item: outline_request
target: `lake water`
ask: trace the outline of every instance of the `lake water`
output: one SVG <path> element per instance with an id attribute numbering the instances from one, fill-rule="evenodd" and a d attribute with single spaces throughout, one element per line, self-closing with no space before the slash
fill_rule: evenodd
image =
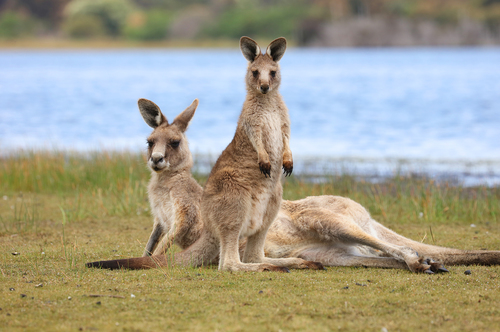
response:
<path id="1" fill-rule="evenodd" d="M 367 167 L 389 171 L 394 163 L 401 165 L 400 158 L 413 160 L 408 169 L 441 172 L 473 173 L 491 185 L 500 182 L 500 48 L 429 48 L 425 49 L 289 49 L 281 61 L 282 83 L 280 90 L 289 109 L 292 126 L 291 146 L 299 171 L 308 166 L 334 169 L 346 164 L 363 169 Z M 192 151 L 201 155 L 217 156 L 231 140 L 245 95 L 244 77 L 247 63 L 238 50 L 141 50 L 56 50 L 52 51 L 0 50 L 0 148 L 3 153 L 11 153 L 20 148 L 52 148 L 82 151 L 101 149 L 114 150 L 143 150 L 150 129 L 141 119 L 136 102 L 138 98 L 148 98 L 157 103 L 170 121 L 196 98 L 200 98 L 200 105 L 188 131 Z"/>

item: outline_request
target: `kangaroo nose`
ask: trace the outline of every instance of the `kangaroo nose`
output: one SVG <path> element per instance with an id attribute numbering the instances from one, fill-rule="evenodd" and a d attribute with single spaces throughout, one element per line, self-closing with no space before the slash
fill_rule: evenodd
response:
<path id="1" fill-rule="evenodd" d="M 269 90 L 269 85 L 261 85 L 260 89 L 263 94 L 266 94 Z"/>
<path id="2" fill-rule="evenodd" d="M 151 161 L 155 164 L 161 163 L 164 159 L 163 155 L 159 154 L 153 154 L 151 157 Z"/>

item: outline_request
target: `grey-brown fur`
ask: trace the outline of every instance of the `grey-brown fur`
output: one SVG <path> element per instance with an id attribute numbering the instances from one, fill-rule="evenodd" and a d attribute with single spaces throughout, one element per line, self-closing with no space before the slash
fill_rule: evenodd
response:
<path id="1" fill-rule="evenodd" d="M 290 122 L 287 109 L 278 90 L 281 80 L 279 62 L 285 51 L 287 41 L 282 37 L 271 42 L 264 55 L 260 52 L 260 48 L 254 40 L 243 36 L 240 41 L 241 52 L 249 62 L 246 77 L 247 95 L 238 122 L 237 128 L 233 139 L 217 160 L 209 176 L 202 195 L 201 212 L 205 227 L 219 240 L 220 248 L 219 269 L 233 271 L 286 270 L 286 267 L 299 268 L 313 264 L 297 258 L 267 258 L 264 254 L 264 243 L 268 228 L 275 219 L 280 207 L 282 194 L 281 175 L 282 166 L 287 174 L 291 174 L 293 165 L 292 156 L 289 146 L 290 130 Z M 248 238 L 242 259 L 239 253 L 239 238 Z"/>
<path id="2" fill-rule="evenodd" d="M 182 247 L 187 247 L 193 243 L 199 238 L 202 224 L 195 221 L 200 219 L 199 210 L 196 206 L 200 204 L 202 190 L 190 174 L 193 163 L 187 140 L 184 133 L 198 105 L 197 99 L 170 124 L 157 105 L 147 99 L 141 99 L 137 102 L 144 119 L 154 130 L 148 138 L 148 165 L 152 171 L 148 189 L 148 195 L 154 220 L 153 230 L 145 250 L 144 256 L 165 252 L 163 246 L 167 247 L 174 242 Z"/>

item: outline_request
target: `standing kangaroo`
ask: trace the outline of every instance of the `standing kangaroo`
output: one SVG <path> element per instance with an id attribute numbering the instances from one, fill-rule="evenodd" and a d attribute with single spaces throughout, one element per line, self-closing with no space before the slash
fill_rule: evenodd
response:
<path id="1" fill-rule="evenodd" d="M 219 240 L 220 246 L 219 269 L 231 271 L 260 271 L 269 270 L 286 271 L 288 267 L 297 267 L 308 263 L 313 268 L 314 263 L 295 258 L 266 258 L 264 252 L 264 244 L 267 232 L 278 213 L 282 197 L 281 172 L 282 166 L 286 175 L 290 175 L 293 168 L 292 156 L 289 145 L 290 131 L 290 123 L 288 111 L 278 91 L 281 80 L 279 62 L 286 50 L 286 38 L 277 38 L 271 42 L 263 55 L 255 40 L 243 36 L 240 40 L 240 48 L 245 58 L 249 61 L 246 77 L 247 94 L 233 139 L 217 160 L 209 176 L 202 195 L 201 212 L 204 224 Z M 241 262 L 239 251 L 239 238 L 248 238 Z"/>
<path id="2" fill-rule="evenodd" d="M 403 237 L 375 221 L 361 205 L 347 198 L 336 196 L 314 196 L 295 201 L 283 200 L 277 217 L 268 231 L 265 243 L 266 256 L 277 258 L 296 257 L 317 261 L 326 266 L 366 266 L 370 267 L 408 269 L 413 272 L 446 272 L 441 263 L 452 265 L 470 264 L 491 265 L 500 264 L 500 251 L 485 251 L 481 250 L 467 251 L 428 245 Z M 203 189 L 191 176 L 192 159 L 185 132 L 198 104 L 197 99 L 170 124 L 157 105 L 142 98 L 138 103 L 143 119 L 155 130 L 148 138 L 148 165 L 152 171 L 148 192 L 154 220 L 154 227 L 146 247 L 145 256 L 152 254 L 154 256 L 87 263 L 87 267 L 145 269 L 173 264 L 199 266 L 205 264 L 217 263 L 219 251 L 218 239 L 208 232 L 201 219 L 200 205 Z M 165 253 L 174 242 L 184 251 L 173 255 L 173 262 L 169 262 Z M 245 244 L 243 239 L 239 251 L 244 251 Z M 433 257 L 437 262 L 427 257 Z"/>

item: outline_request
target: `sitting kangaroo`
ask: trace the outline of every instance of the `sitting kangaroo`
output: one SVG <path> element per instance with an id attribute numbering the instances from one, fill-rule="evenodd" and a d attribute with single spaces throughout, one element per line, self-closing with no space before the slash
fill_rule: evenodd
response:
<path id="1" fill-rule="evenodd" d="M 146 123 L 155 129 L 147 139 L 148 147 L 148 166 L 152 170 L 151 177 L 148 187 L 148 195 L 152 212 L 154 217 L 154 224 L 152 233 L 145 249 L 144 256 L 154 253 L 162 253 L 175 241 L 182 248 L 188 247 L 199 238 L 202 226 L 198 207 L 201 199 L 202 189 L 190 174 L 193 163 L 187 140 L 184 134 L 193 116 L 198 105 L 197 99 L 169 124 L 157 105 L 147 99 L 139 99 L 138 104 L 142 116 Z M 157 244 L 162 244 L 165 248 L 157 248 Z M 162 237 L 166 238 L 160 241 Z"/>
<path id="2" fill-rule="evenodd" d="M 441 263 L 453 265 L 469 264 L 492 265 L 500 264 L 500 251 L 485 251 L 481 250 L 467 251 L 428 245 L 403 237 L 375 221 L 361 205 L 347 198 L 335 196 L 316 196 L 294 201 L 283 200 L 277 217 L 269 229 L 265 243 L 266 256 L 277 258 L 296 257 L 319 262 L 326 266 L 359 266 L 406 269 L 415 272 L 446 272 Z M 201 218 L 200 205 L 203 190 L 191 175 L 192 158 L 184 132 L 193 116 L 198 103 L 197 99 L 170 124 L 153 102 L 141 98 L 139 106 L 144 119 L 154 130 L 148 139 L 148 165 L 152 171 L 148 192 L 155 221 L 152 233 L 146 247 L 145 256 L 152 252 L 153 256 L 87 263 L 87 267 L 141 269 L 158 267 L 173 264 L 199 266 L 205 264 L 214 264 L 218 262 L 219 246 L 218 239 L 206 230 Z M 169 262 L 165 251 L 175 242 L 183 251 L 173 255 L 174 262 Z M 244 238 L 240 246 L 240 254 L 245 249 Z M 427 257 L 433 257 L 437 262 Z"/>

